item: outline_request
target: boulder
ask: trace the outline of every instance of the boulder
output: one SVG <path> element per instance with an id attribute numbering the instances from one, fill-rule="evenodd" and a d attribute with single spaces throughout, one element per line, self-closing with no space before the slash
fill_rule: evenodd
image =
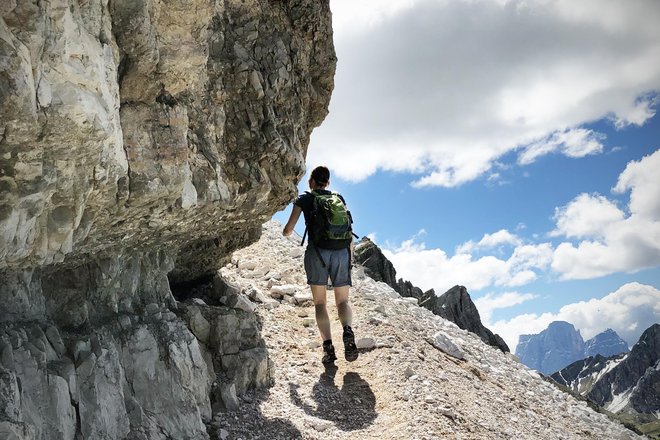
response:
<path id="1" fill-rule="evenodd" d="M 465 355 L 462 349 L 456 344 L 452 341 L 448 335 L 442 332 L 437 332 L 428 342 L 436 348 L 453 357 L 458 359 L 465 360 Z"/>

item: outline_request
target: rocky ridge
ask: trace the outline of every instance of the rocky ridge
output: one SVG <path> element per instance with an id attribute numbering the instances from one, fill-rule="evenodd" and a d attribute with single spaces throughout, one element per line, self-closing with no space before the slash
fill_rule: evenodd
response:
<path id="1" fill-rule="evenodd" d="M 629 353 L 623 353 L 606 358 L 598 355 L 574 363 L 552 375 L 552 379 L 576 393 L 585 397 L 606 410 L 623 416 L 623 420 L 634 422 L 645 432 L 654 432 L 655 438 L 660 437 L 660 422 L 658 418 L 660 411 L 660 400 L 658 392 L 660 381 L 660 325 L 656 324 L 645 331 Z"/>
<path id="2" fill-rule="evenodd" d="M 545 381 L 536 373 L 469 332 L 417 305 L 417 301 L 401 296 L 387 284 L 370 279 L 361 266 L 354 267 L 351 299 L 354 315 L 354 327 L 361 353 L 357 361 L 348 364 L 342 357 L 340 325 L 335 319 L 336 311 L 330 296 L 328 300 L 333 332 L 340 358 L 333 369 L 321 365 L 320 339 L 315 325 L 314 310 L 302 266 L 303 251 L 299 237 L 281 237 L 281 225 L 273 222 L 265 225 L 260 241 L 234 253 L 231 263 L 221 270 L 222 277 L 243 290 L 243 296 L 255 298 L 264 341 L 272 363 L 272 386 L 266 390 L 248 391 L 238 397 L 239 408 L 212 420 L 213 435 L 222 439 L 356 439 L 485 439 L 642 439 L 635 434 Z"/>
<path id="3" fill-rule="evenodd" d="M 476 334 L 486 343 L 500 349 L 505 353 L 510 351 L 504 340 L 498 335 L 494 334 L 482 324 L 479 313 L 469 294 L 464 286 L 455 286 L 443 294 L 438 296 L 433 289 L 424 292 L 410 282 L 402 279 L 396 280 L 396 271 L 393 265 L 383 254 L 379 247 L 369 239 L 365 237 L 355 246 L 355 260 L 364 267 L 366 274 L 375 280 L 385 282 L 402 296 L 417 299 L 419 305 L 426 308 L 435 314 L 455 323 L 461 328 Z"/>

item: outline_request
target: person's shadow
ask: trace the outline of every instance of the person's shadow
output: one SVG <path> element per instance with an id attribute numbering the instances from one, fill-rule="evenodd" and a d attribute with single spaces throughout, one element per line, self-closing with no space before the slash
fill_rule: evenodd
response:
<path id="1" fill-rule="evenodd" d="M 362 429 L 372 424 L 377 415 L 375 408 L 375 396 L 369 384 L 356 372 L 348 372 L 344 375 L 342 388 L 340 390 L 335 383 L 335 376 L 338 370 L 336 366 L 330 364 L 320 376 L 318 382 L 313 386 L 312 397 L 316 405 L 315 407 L 302 399 L 298 392 L 298 385 L 289 383 L 291 401 L 304 410 L 306 414 L 326 420 L 334 422 L 337 427 L 344 431 L 350 431 Z"/>

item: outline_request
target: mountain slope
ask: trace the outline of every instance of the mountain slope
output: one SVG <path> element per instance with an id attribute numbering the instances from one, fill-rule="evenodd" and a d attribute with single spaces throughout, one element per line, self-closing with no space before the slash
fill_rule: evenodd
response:
<path id="1" fill-rule="evenodd" d="M 660 337 L 660 325 L 656 324 L 645 331 L 638 342 L 629 353 L 623 353 L 606 358 L 599 355 L 578 361 L 561 370 L 554 373 L 551 377 L 554 381 L 587 398 L 604 409 L 617 414 L 623 419 L 636 425 L 644 432 L 653 433 L 654 438 L 660 438 L 660 423 L 658 419 L 660 412 L 660 345 L 657 341 Z"/>
<path id="2" fill-rule="evenodd" d="M 617 366 L 625 356 L 625 354 L 619 354 L 608 358 L 598 355 L 577 361 L 549 376 L 558 383 L 569 388 L 576 393 L 583 395 L 587 393 L 592 389 L 594 384 L 605 374 Z"/>
<path id="3" fill-rule="evenodd" d="M 365 276 L 362 267 L 354 267 L 354 286 L 351 291 L 355 330 L 361 350 L 360 358 L 351 364 L 343 360 L 339 325 L 331 294 L 328 300 L 334 338 L 340 359 L 336 363 L 337 369 L 324 369 L 320 361 L 321 351 L 311 302 L 302 267 L 302 250 L 297 244 L 298 238 L 286 239 L 280 235 L 281 225 L 268 223 L 260 241 L 235 253 L 231 264 L 221 270 L 225 278 L 259 301 L 257 311 L 272 367 L 273 387 L 264 391 L 250 391 L 239 398 L 240 408 L 211 422 L 217 438 L 270 439 L 512 439 L 637 439 L 641 438 L 542 380 L 538 375 L 499 350 L 485 344 L 476 336 L 402 297 L 389 286 Z M 453 353 L 452 357 L 436 346 Z"/>
<path id="4" fill-rule="evenodd" d="M 461 328 L 476 334 L 486 343 L 500 349 L 505 353 L 511 351 L 504 340 L 498 335 L 494 334 L 482 324 L 479 313 L 469 294 L 464 286 L 455 286 L 441 295 L 436 295 L 434 288 L 424 292 L 410 282 L 402 279 L 396 280 L 396 271 L 393 265 L 383 254 L 379 247 L 369 239 L 365 237 L 357 245 L 355 249 L 355 260 L 364 267 L 365 273 L 374 280 L 383 282 L 387 284 L 404 297 L 416 298 L 419 305 L 442 317 L 455 323 Z"/>
<path id="5" fill-rule="evenodd" d="M 644 332 L 637 343 L 619 364 L 603 375 L 601 379 L 597 381 L 587 395 L 589 399 L 613 412 L 617 412 L 629 409 L 639 413 L 660 412 L 660 361 L 660 324 L 655 324 Z"/>

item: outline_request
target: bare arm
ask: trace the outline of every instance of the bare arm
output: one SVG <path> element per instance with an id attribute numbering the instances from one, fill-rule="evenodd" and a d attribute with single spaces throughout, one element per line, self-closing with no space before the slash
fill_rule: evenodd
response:
<path id="1" fill-rule="evenodd" d="M 294 205 L 290 216 L 284 228 L 283 232 L 282 232 L 284 236 L 290 236 L 293 232 L 295 226 L 299 218 L 302 211 L 302 208 L 296 205 Z"/>

